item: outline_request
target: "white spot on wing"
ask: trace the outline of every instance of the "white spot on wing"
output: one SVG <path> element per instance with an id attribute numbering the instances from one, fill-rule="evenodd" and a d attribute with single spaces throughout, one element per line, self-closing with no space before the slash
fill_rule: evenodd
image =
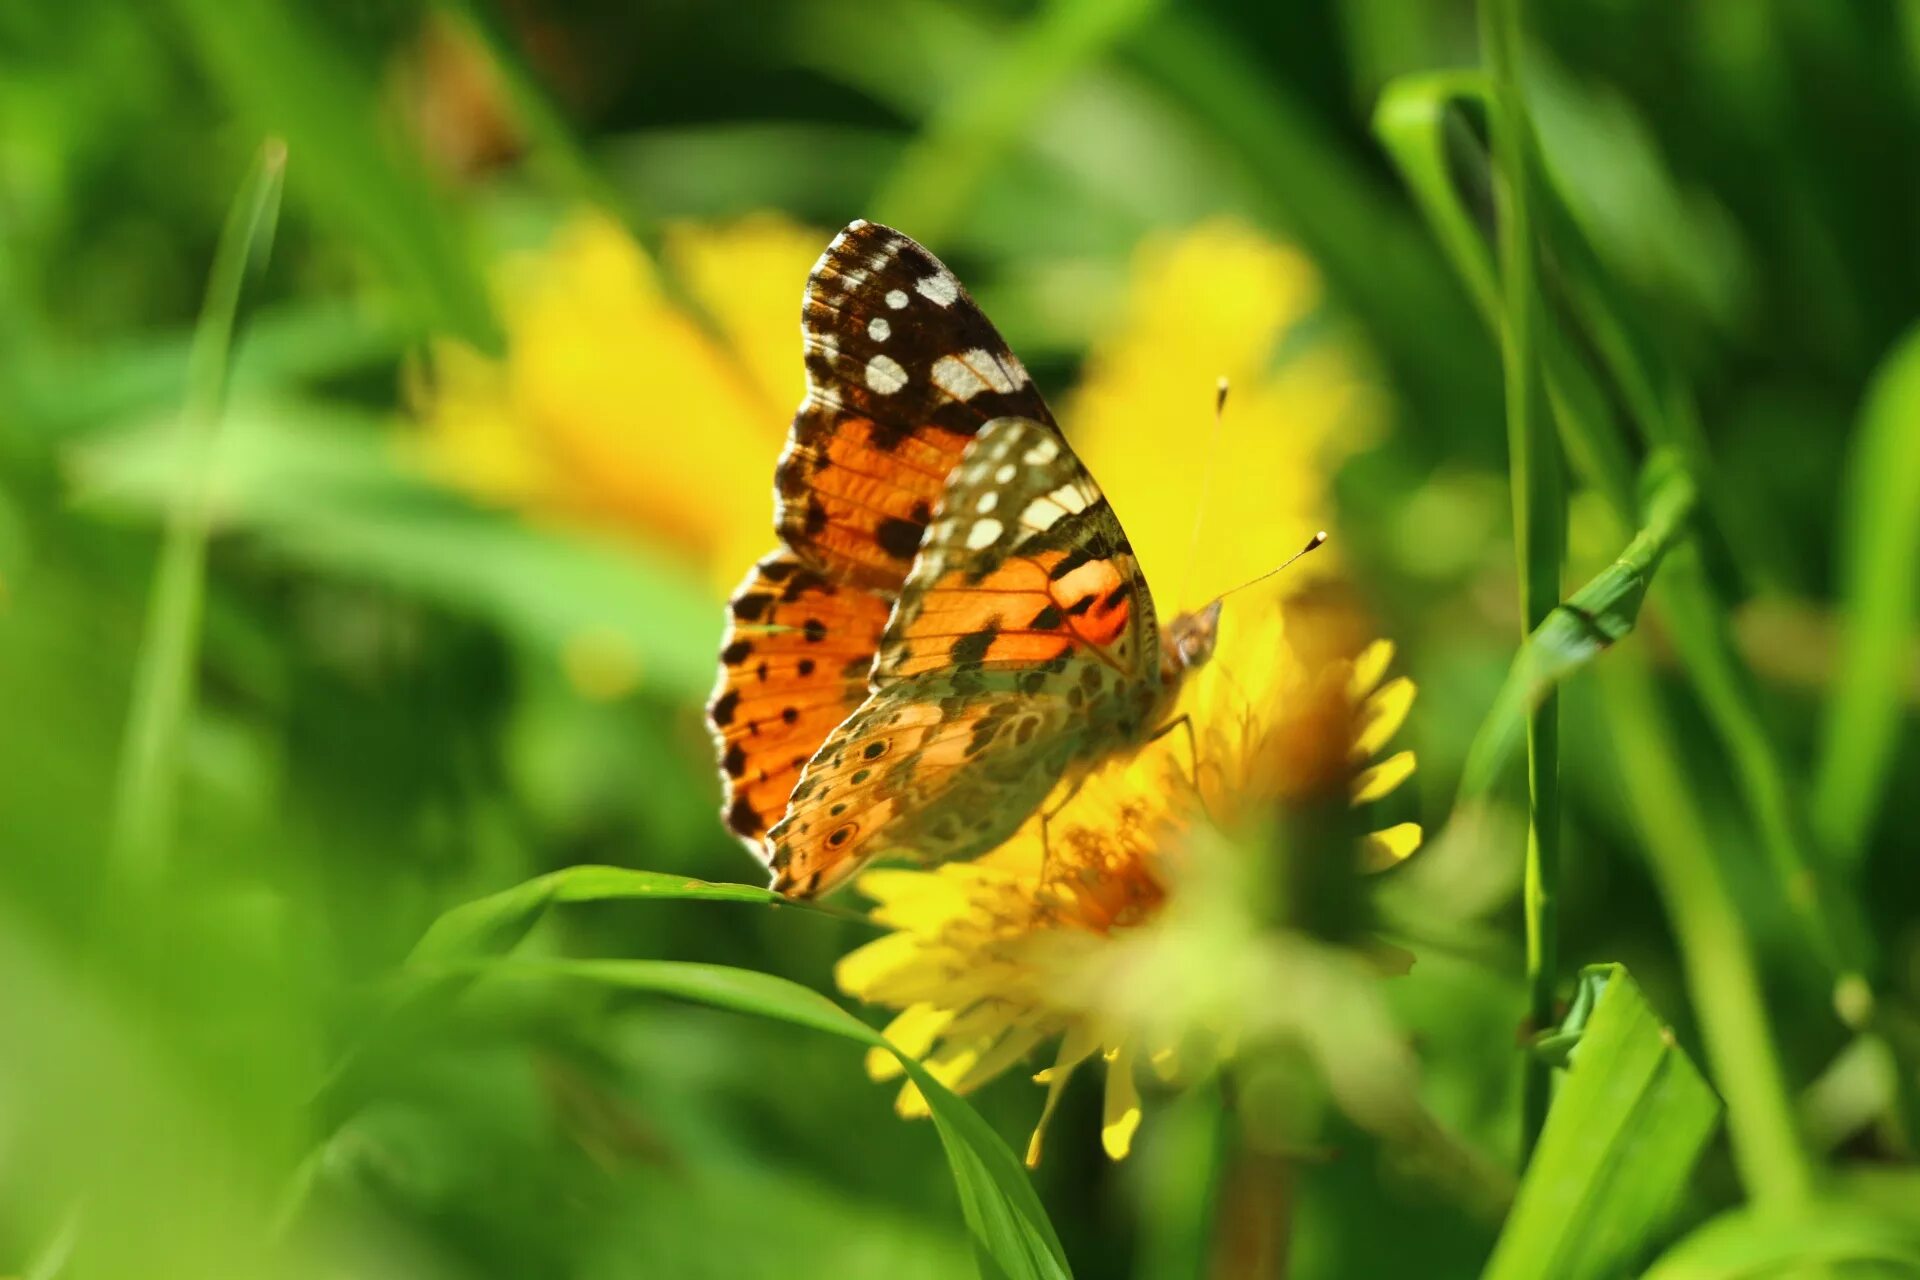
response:
<path id="1" fill-rule="evenodd" d="M 1024 459 L 1029 465 L 1040 466 L 1052 462 L 1057 456 L 1059 451 L 1057 443 L 1049 438 L 1042 438 L 1026 451 Z"/>
<path id="2" fill-rule="evenodd" d="M 1050 496 L 1051 500 L 1069 512 L 1078 513 L 1084 510 L 1087 504 L 1087 497 L 1077 485 L 1069 484 L 1056 489 Z"/>
<path id="3" fill-rule="evenodd" d="M 965 545 L 972 550 L 982 550 L 994 544 L 1002 533 L 1003 527 L 997 519 L 987 518 L 977 522 L 970 528 Z"/>
<path id="4" fill-rule="evenodd" d="M 874 342 L 885 342 L 890 336 L 890 324 L 884 317 L 874 317 L 868 323 L 868 335 Z"/>
<path id="5" fill-rule="evenodd" d="M 977 512 L 984 515 L 991 512 L 997 504 L 998 493 L 994 492 L 987 492 L 980 497 L 976 505 Z"/>
<path id="6" fill-rule="evenodd" d="M 996 470 L 994 479 L 997 483 L 1006 484 L 1012 481 L 1017 473 L 1017 467 L 1011 463 L 1007 463 Z"/>
<path id="7" fill-rule="evenodd" d="M 925 277 L 916 282 L 915 287 L 916 291 L 937 305 L 943 307 L 950 306 L 958 297 L 958 284 L 949 273 L 942 271 L 933 275 Z"/>
<path id="8" fill-rule="evenodd" d="M 908 296 L 904 291 L 897 289 L 892 289 L 885 296 L 885 301 L 890 308 L 896 310 L 903 309 L 909 301 Z"/>
<path id="9" fill-rule="evenodd" d="M 1022 522 L 1034 530 L 1045 531 L 1066 514 L 1066 510 L 1050 498 L 1039 498 L 1030 502 L 1022 514 Z"/>
<path id="10" fill-rule="evenodd" d="M 898 362 L 885 355 L 876 355 L 868 361 L 865 370 L 865 379 L 868 387 L 878 394 L 887 395 L 897 392 L 907 384 L 907 376 L 905 370 Z"/>
<path id="11" fill-rule="evenodd" d="M 960 358 L 950 355 L 945 355 L 936 360 L 931 370 L 931 378 L 937 387 L 955 400 L 964 402 L 980 392 L 986 390 L 989 384 L 971 367 Z"/>

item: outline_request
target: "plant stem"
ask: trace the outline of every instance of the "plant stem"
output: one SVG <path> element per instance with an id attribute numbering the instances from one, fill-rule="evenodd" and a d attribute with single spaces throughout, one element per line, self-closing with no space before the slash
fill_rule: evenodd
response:
<path id="1" fill-rule="evenodd" d="M 1712 852 L 1714 845 L 1685 782 L 1689 772 L 1675 747 L 1644 656 L 1636 646 L 1623 646 L 1600 670 L 1606 693 L 1601 700 L 1612 732 L 1624 786 L 1646 843 L 1649 865 L 1677 939 L 1685 977 L 1714 1079 L 1724 1096 L 1735 1164 L 1746 1192 L 1759 1208 L 1787 1209 L 1811 1198 L 1815 1173 L 1795 1122 L 1792 1100 L 1769 1027 L 1754 956 L 1737 907 Z"/>
<path id="2" fill-rule="evenodd" d="M 286 154 L 283 143 L 270 139 L 262 148 L 223 226 L 189 357 L 188 388 L 179 428 L 185 443 L 180 484 L 169 511 L 160 558 L 150 596 L 116 782 L 109 861 L 113 880 L 123 885 L 152 883 L 163 871 L 170 842 L 182 727 L 191 705 L 204 593 L 205 554 L 209 528 L 209 478 L 228 379 L 231 348 L 242 289 L 252 263 L 265 257 L 277 216 Z"/>
<path id="3" fill-rule="evenodd" d="M 1565 502 L 1558 445 L 1548 418 L 1534 344 L 1543 313 L 1536 283 L 1536 253 L 1529 206 L 1531 138 L 1518 71 L 1521 41 L 1520 0 L 1483 0 L 1480 9 L 1481 37 L 1494 85 L 1492 136 L 1497 173 L 1499 252 L 1503 305 L 1500 327 L 1523 638 L 1542 622 L 1558 602 L 1565 540 Z M 1532 713 L 1528 726 L 1529 827 L 1525 874 L 1525 903 L 1529 1025 L 1536 1030 L 1550 1026 L 1555 1015 L 1559 870 L 1558 698 L 1548 695 Z M 1550 1066 L 1529 1052 L 1523 1056 L 1521 1156 L 1524 1166 L 1544 1125 L 1550 1093 Z"/>

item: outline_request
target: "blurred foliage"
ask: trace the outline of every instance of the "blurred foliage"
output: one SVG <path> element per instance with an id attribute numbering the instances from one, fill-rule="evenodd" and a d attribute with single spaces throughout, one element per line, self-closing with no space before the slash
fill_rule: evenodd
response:
<path id="1" fill-rule="evenodd" d="M 1920 1275 L 1920 1073 L 1920 750 L 1916 750 L 1914 299 L 1920 296 L 1920 8 L 1906 2 L 1527 0 L 1522 68 L 1539 270 L 1539 373 L 1572 488 L 1563 590 L 1592 583 L 1521 652 L 1500 370 L 1491 85 L 1469 0 L 1312 0 L 1264 7 L 1120 0 L 809 0 L 757 7 L 469 0 L 0 3 L 0 1275 L 966 1276 L 979 1265 L 1103 1275 L 1393 1275 L 1548 1274 L 1590 1220 L 1596 1259 L 1661 1276 Z M 702 715 L 727 586 L 772 539 L 766 487 L 801 371 L 791 317 L 810 255 L 853 216 L 892 219 L 952 263 L 1024 358 L 1139 540 L 1168 607 L 1249 576 L 1325 524 L 1337 537 L 1305 582 L 1340 579 L 1422 689 L 1406 731 L 1421 766 L 1383 821 L 1420 821 L 1429 845 L 1367 893 L 1373 928 L 1412 969 L 1365 988 L 1414 1076 L 1424 1141 L 1354 1121 L 1325 1070 L 1286 1052 L 1179 1094 L 1155 1082 L 1130 1160 L 1103 1156 L 1099 1090 L 1065 1089 L 1032 1190 L 1010 1161 L 1044 1096 L 1015 1070 L 932 1125 L 900 1121 L 858 1060 L 880 1013 L 827 997 L 836 960 L 875 935 L 851 894 L 823 913 L 765 905 L 756 863 L 723 831 Z M 1516 1196 L 1473 1171 L 1516 1167 L 1524 1011 L 1519 723 L 1549 681 L 1559 686 L 1559 996 L 1585 964 L 1624 964 L 1607 1043 L 1576 1046 L 1534 1170 Z M 1602 1197 L 1593 1220 L 1554 1211 L 1631 1147 L 1662 1204 Z M 1582 1147 L 1634 1129 L 1592 1077 L 1662 1095 L 1681 1116 L 1647 1143 Z M 284 146 L 284 195 L 270 236 L 255 157 Z M 1222 372 L 1239 390 L 1210 443 L 1207 410 Z M 1650 514 L 1635 506 L 1642 472 L 1676 484 Z M 1180 561 L 1204 494 L 1198 558 Z"/>

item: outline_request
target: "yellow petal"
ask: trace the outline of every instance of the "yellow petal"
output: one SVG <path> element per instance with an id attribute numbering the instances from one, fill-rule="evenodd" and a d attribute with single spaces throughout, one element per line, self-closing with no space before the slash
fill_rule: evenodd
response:
<path id="1" fill-rule="evenodd" d="M 909 1079 L 902 1086 L 895 1100 L 895 1113 L 905 1119 L 916 1119 L 928 1117 L 929 1111 L 924 1096 L 916 1085 Z"/>
<path id="2" fill-rule="evenodd" d="M 1354 742 L 1352 757 L 1357 760 L 1367 758 L 1377 753 L 1397 732 L 1410 710 L 1416 691 L 1412 681 L 1403 676 L 1389 682 L 1367 700 L 1361 711 L 1361 723 Z"/>
<path id="3" fill-rule="evenodd" d="M 890 1022 L 883 1033 L 890 1042 L 903 1052 L 914 1058 L 924 1057 L 932 1047 L 936 1039 L 952 1020 L 954 1011 L 921 1002 L 909 1007 Z M 904 1069 L 895 1055 L 886 1049 L 874 1048 L 867 1052 L 865 1063 L 869 1076 L 876 1081 L 885 1081 L 899 1077 Z"/>
<path id="4" fill-rule="evenodd" d="M 1362 868 L 1370 873 L 1388 869 L 1402 862 L 1420 847 L 1424 835 L 1418 823 L 1406 822 L 1368 835 L 1363 843 L 1361 862 Z"/>
<path id="5" fill-rule="evenodd" d="M 955 1093 L 968 1093 L 998 1076 L 1014 1063 L 1031 1051 L 1042 1038 L 1040 1032 L 1027 1026 L 1011 1029 L 964 1071 L 949 1082 Z"/>
<path id="6" fill-rule="evenodd" d="M 1140 1123 L 1142 1112 L 1138 1090 L 1133 1077 L 1133 1049 L 1124 1044 L 1110 1058 L 1107 1068 L 1102 1130 L 1102 1144 L 1110 1158 L 1117 1161 L 1128 1156 L 1134 1134 Z"/>
<path id="7" fill-rule="evenodd" d="M 1416 761 L 1414 752 L 1406 749 L 1363 771 L 1355 777 L 1352 784 L 1353 803 L 1361 804 L 1382 798 L 1398 788 L 1415 770 Z"/>
<path id="8" fill-rule="evenodd" d="M 1048 1089 L 1042 1112 L 1032 1132 L 1024 1160 L 1028 1169 L 1037 1168 L 1041 1160 L 1044 1134 L 1066 1085 L 1073 1073 L 1073 1066 L 1056 1063 L 1055 1067 L 1038 1074 L 1045 1077 Z"/>
<path id="9" fill-rule="evenodd" d="M 867 998 L 884 981 L 892 977 L 900 970 L 922 960 L 922 941 L 912 933 L 892 933 L 868 943 L 842 957 L 835 967 L 835 981 L 843 991 L 858 998 Z"/>
<path id="10" fill-rule="evenodd" d="M 1392 641 L 1379 638 L 1370 644 L 1353 660 L 1349 686 L 1349 696 L 1356 702 L 1364 698 L 1376 688 L 1391 663 L 1395 651 Z"/>

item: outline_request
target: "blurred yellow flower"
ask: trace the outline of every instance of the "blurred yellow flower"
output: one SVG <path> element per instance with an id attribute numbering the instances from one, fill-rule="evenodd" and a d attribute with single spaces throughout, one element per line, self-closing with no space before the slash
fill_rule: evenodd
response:
<path id="1" fill-rule="evenodd" d="M 1387 414 L 1354 347 L 1316 331 L 1321 289 L 1317 272 L 1302 254 L 1233 219 L 1206 222 L 1180 235 L 1151 238 L 1136 252 L 1126 302 L 1112 332 L 1093 346 L 1082 382 L 1061 415 L 1068 434 L 1120 513 L 1164 614 L 1222 591 L 1278 563 L 1315 529 L 1327 526 L 1332 508 L 1327 484 L 1339 462 L 1378 436 Z M 1332 542 L 1298 571 L 1309 579 L 1338 571 L 1338 529 Z M 1211 423 L 1212 398 L 1219 378 L 1229 379 L 1231 396 L 1217 437 Z M 1204 527 L 1192 567 L 1194 522 L 1201 507 Z"/>
<path id="2" fill-rule="evenodd" d="M 451 342 L 437 344 L 413 395 L 428 467 L 450 483 L 491 500 L 680 546 L 723 590 L 770 545 L 769 478 L 784 432 L 804 388 L 797 324 L 800 288 L 826 237 L 766 214 L 718 227 L 671 226 L 662 237 L 663 272 L 621 226 L 600 215 L 580 215 L 564 226 L 547 247 L 507 259 L 496 280 L 507 336 L 505 356 L 492 360 Z"/>
<path id="3" fill-rule="evenodd" d="M 1043 834 L 1037 815 L 1008 844 L 974 862 L 925 870 L 875 870 L 856 883 L 876 904 L 872 917 L 894 931 L 843 958 L 836 979 L 849 994 L 899 1011 L 885 1033 L 959 1092 L 984 1084 L 1047 1043 L 1060 1041 L 1053 1065 L 1035 1078 L 1048 1085 L 1048 1098 L 1027 1159 L 1037 1161 L 1041 1132 L 1069 1075 L 1097 1052 L 1107 1064 L 1103 1144 L 1114 1159 L 1126 1155 L 1142 1113 L 1134 1070 L 1144 1060 L 1170 1072 L 1196 1028 L 1172 1000 L 1138 1008 L 1140 943 L 1177 912 L 1193 881 L 1190 855 L 1199 837 L 1251 848 L 1274 817 L 1335 794 L 1343 806 L 1385 796 L 1413 771 L 1410 751 L 1367 765 L 1394 734 L 1412 703 L 1413 687 L 1404 677 L 1383 681 L 1393 650 L 1384 640 L 1354 648 L 1351 627 L 1320 608 L 1244 609 L 1226 620 L 1215 660 L 1190 679 L 1180 707 L 1192 717 L 1200 767 L 1193 774 L 1178 733 L 1095 774 Z M 1370 869 L 1394 864 L 1419 846 L 1419 827 L 1405 823 L 1365 837 L 1357 858 Z M 877 1079 L 899 1075 L 895 1059 L 876 1052 L 867 1064 Z M 919 1092 L 908 1082 L 897 1102 L 904 1115 L 924 1112 Z M 1239 1029 L 1227 1018 L 1213 1030 L 1225 1053 Z M 1338 862 L 1349 855 L 1336 848 L 1304 853 Z"/>

